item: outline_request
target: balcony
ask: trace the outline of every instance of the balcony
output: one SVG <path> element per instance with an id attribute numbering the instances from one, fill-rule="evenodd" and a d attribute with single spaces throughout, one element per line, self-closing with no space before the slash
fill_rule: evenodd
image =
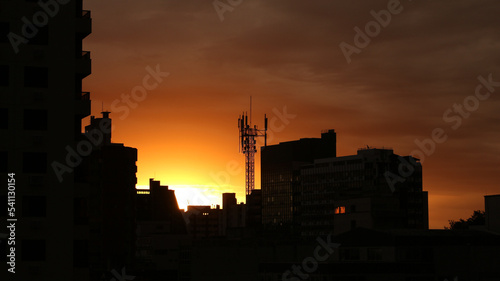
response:
<path id="1" fill-rule="evenodd" d="M 82 10 L 81 15 L 77 16 L 76 21 L 76 32 L 80 39 L 83 39 L 89 35 L 92 31 L 92 25 L 91 12 L 88 10 Z"/>
<path id="2" fill-rule="evenodd" d="M 91 58 L 90 54 L 92 54 L 88 51 L 82 51 L 80 56 L 77 57 L 76 64 L 76 72 L 80 75 L 82 79 L 86 77 L 91 74 Z"/>
<path id="3" fill-rule="evenodd" d="M 80 96 L 76 99 L 75 104 L 75 115 L 79 117 L 80 118 L 84 118 L 90 115 L 91 111 L 91 106 L 90 93 L 88 92 L 82 92 Z"/>

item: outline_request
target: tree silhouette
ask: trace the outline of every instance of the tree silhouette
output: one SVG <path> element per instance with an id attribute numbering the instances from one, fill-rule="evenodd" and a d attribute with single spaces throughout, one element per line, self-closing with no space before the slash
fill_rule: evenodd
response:
<path id="1" fill-rule="evenodd" d="M 469 229 L 469 226 L 478 225 L 485 225 L 485 211 L 477 210 L 475 210 L 472 215 L 471 217 L 466 220 L 462 219 L 460 219 L 457 221 L 453 220 L 449 220 L 449 227 L 445 227 L 445 229 L 449 229 L 453 230 L 460 229 Z"/>

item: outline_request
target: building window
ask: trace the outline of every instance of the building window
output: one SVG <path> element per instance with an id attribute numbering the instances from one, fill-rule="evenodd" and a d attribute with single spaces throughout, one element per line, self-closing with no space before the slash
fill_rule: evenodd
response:
<path id="1" fill-rule="evenodd" d="M 0 213 L 0 217 L 6 217 L 8 212 L 8 199 L 7 195 L 0 195 L 0 209 L 1 207 Z"/>
<path id="2" fill-rule="evenodd" d="M 45 217 L 46 215 L 47 204 L 46 203 L 46 197 L 42 196 L 24 196 L 22 202 L 22 213 L 24 217 Z"/>
<path id="3" fill-rule="evenodd" d="M 340 256 L 341 260 L 359 260 L 360 258 L 360 252 L 358 248 L 349 248 L 347 249 L 341 249 L 340 252 Z"/>
<path id="4" fill-rule="evenodd" d="M 4 108 L 0 108 L 0 129 L 8 129 L 8 109 Z"/>
<path id="5" fill-rule="evenodd" d="M 23 261 L 44 261 L 46 258 L 46 241 L 44 240 L 22 240 L 22 242 L 21 257 Z"/>
<path id="6" fill-rule="evenodd" d="M 0 86 L 9 86 L 9 78 L 10 80 L 9 73 L 9 66 L 4 65 L 0 65 Z"/>
<path id="7" fill-rule="evenodd" d="M 9 23 L 5 22 L 0 22 L 0 43 L 8 43 L 9 41 L 8 37 L 7 37 L 9 33 L 10 29 Z"/>
<path id="8" fill-rule="evenodd" d="M 25 67 L 24 76 L 24 86 L 26 87 L 30 87 L 47 88 L 48 86 L 48 68 L 44 67 L 27 67 L 29 66 Z"/>
<path id="9" fill-rule="evenodd" d="M 46 173 L 47 169 L 47 154 L 45 153 L 30 152 L 26 152 L 24 153 L 23 154 L 23 172 L 28 173 Z"/>
<path id="10" fill-rule="evenodd" d="M 32 45 L 48 45 L 49 41 L 49 32 L 48 25 L 45 26 L 40 28 L 38 28 L 38 32 L 36 34 L 33 38 L 29 39 L 27 44 Z"/>
<path id="11" fill-rule="evenodd" d="M 8 152 L 6 151 L 0 151 L 0 173 L 8 173 Z"/>
<path id="12" fill-rule="evenodd" d="M 76 225 L 83 225 L 88 223 L 88 203 L 86 198 L 82 197 L 83 198 L 75 198 L 74 201 L 74 221 Z"/>
<path id="13" fill-rule="evenodd" d="M 159 250 L 154 250 L 154 255 L 167 256 L 169 252 L 168 249 L 157 249 Z"/>
<path id="14" fill-rule="evenodd" d="M 368 260 L 374 261 L 378 261 L 382 260 L 382 249 L 378 248 L 368 248 L 367 251 L 367 256 Z"/>
<path id="15" fill-rule="evenodd" d="M 340 207 L 336 207 L 335 210 L 335 214 L 345 214 L 345 206 L 338 206 Z"/>
<path id="16" fill-rule="evenodd" d="M 47 130 L 48 122 L 48 115 L 47 110 L 31 109 L 27 109 L 25 110 L 24 111 L 24 129 L 27 130 Z"/>
<path id="17" fill-rule="evenodd" d="M 88 244 L 88 240 L 75 240 L 74 243 L 73 253 L 73 257 L 74 267 L 88 267 L 89 255 Z"/>

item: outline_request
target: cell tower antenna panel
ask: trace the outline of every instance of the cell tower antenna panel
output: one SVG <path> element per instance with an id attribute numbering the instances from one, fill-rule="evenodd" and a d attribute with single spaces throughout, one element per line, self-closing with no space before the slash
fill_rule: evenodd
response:
<path id="1" fill-rule="evenodd" d="M 246 195 L 250 195 L 255 188 L 255 153 L 257 152 L 256 145 L 256 137 L 264 137 L 265 141 L 265 147 L 267 144 L 267 117 L 265 116 L 265 130 L 260 130 L 255 126 L 251 127 L 251 97 L 250 99 L 250 119 L 246 112 L 239 118 L 238 122 L 240 143 L 241 145 L 240 150 L 245 156 L 245 183 Z"/>

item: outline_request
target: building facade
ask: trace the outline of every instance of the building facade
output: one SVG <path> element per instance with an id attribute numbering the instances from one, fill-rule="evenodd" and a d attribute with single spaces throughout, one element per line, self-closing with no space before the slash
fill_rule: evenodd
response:
<path id="1" fill-rule="evenodd" d="M 485 196 L 485 226 L 487 230 L 492 232 L 499 233 L 500 235 L 500 194 L 496 194 L 498 195 L 489 195 Z"/>
<path id="2" fill-rule="evenodd" d="M 150 186 L 148 190 L 136 190 L 137 210 L 137 227 L 135 231 L 137 235 L 136 244 L 136 262 L 133 268 L 134 275 L 136 275 L 144 280 L 159 280 L 163 279 L 172 280 L 186 280 L 185 275 L 190 271 L 182 269 L 185 265 L 181 256 L 182 251 L 189 245 L 190 241 L 182 215 L 179 209 L 174 190 L 170 190 L 167 186 L 160 185 L 160 181 L 150 180 Z"/>
<path id="3" fill-rule="evenodd" d="M 87 259 L 88 225 L 77 220 L 77 214 L 83 214 L 87 211 L 88 184 L 75 181 L 75 170 L 79 170 L 79 158 L 82 150 L 78 145 L 82 139 L 82 119 L 90 115 L 90 94 L 82 91 L 82 80 L 91 73 L 90 53 L 82 50 L 82 40 L 91 33 L 91 12 L 82 10 L 82 0 L 52 1 L 52 6 L 48 7 L 35 1 L 9 1 L 1 0 L 0 5 L 0 132 L 0 171 L 6 183 L 6 173 L 13 173 L 17 187 L 15 197 L 15 217 L 18 222 L 15 229 L 16 241 L 15 255 L 17 280 L 89 280 L 89 272 Z M 2 191 L 0 221 L 6 222 L 6 192 Z M 1 270 L 0 279 L 5 280 L 4 274 L 8 274 L 7 270 Z M 6 255 L 2 253 L 0 261 L 6 265 Z M 5 251 L 6 241 L 2 241 L 0 248 Z M 2 227 L 2 233 L 7 229 Z"/>
<path id="4" fill-rule="evenodd" d="M 303 166 L 301 170 L 301 189 L 299 194 L 300 207 L 298 211 L 302 235 L 309 236 L 326 235 L 331 232 L 337 234 L 359 227 L 378 229 L 428 229 L 428 193 L 422 190 L 422 168 L 418 159 L 410 159 L 411 155 L 404 157 L 394 154 L 392 149 L 384 149 L 367 148 L 358 150 L 357 155 L 314 160 L 314 164 Z M 402 161 L 406 163 L 415 163 L 412 173 L 393 186 L 389 182 L 388 173 L 397 174 Z"/>
<path id="5" fill-rule="evenodd" d="M 422 187 L 422 167 L 418 159 L 408 156 L 401 156 L 394 154 L 392 149 L 379 149 L 371 148 L 359 149 L 356 155 L 336 157 L 336 135 L 334 130 L 323 131 L 320 139 L 302 139 L 262 148 L 262 221 L 264 229 L 284 231 L 303 236 L 314 236 L 340 233 L 359 227 L 379 229 L 428 229 L 428 196 Z M 403 170 L 404 176 L 399 175 Z"/>
<path id="6" fill-rule="evenodd" d="M 120 143 L 112 143 L 111 139 L 112 121 L 109 117 L 109 112 L 102 112 L 102 118 L 91 117 L 90 124 L 85 127 L 85 135 L 95 137 L 95 145 L 91 154 L 83 159 L 80 170 L 76 175 L 77 181 L 90 183 L 88 206 L 89 242 L 88 253 L 91 280 L 98 280 L 102 276 L 110 275 L 113 270 L 118 270 L 124 267 L 131 268 L 135 261 L 136 219 L 136 197 L 137 148 L 127 147 Z"/>
<path id="7" fill-rule="evenodd" d="M 261 154 L 261 179 L 262 201 L 262 223 L 265 228 L 293 228 L 298 225 L 297 214 L 299 204 L 298 197 L 300 189 L 300 168 L 304 165 L 313 163 L 314 159 L 318 159 L 332 157 L 336 157 L 336 134 L 334 130 L 323 131 L 320 138 L 306 138 L 295 141 L 283 142 L 279 144 L 262 147 Z"/>

